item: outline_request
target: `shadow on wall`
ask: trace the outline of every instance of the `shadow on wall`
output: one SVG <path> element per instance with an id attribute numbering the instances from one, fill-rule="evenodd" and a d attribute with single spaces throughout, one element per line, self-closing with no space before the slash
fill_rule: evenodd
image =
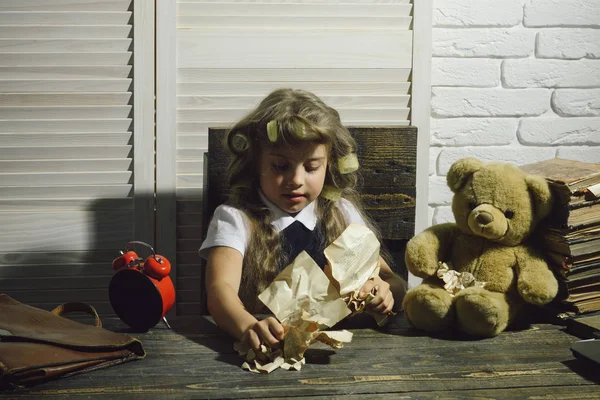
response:
<path id="1" fill-rule="evenodd" d="M 132 198 L 122 199 L 100 199 L 92 201 L 84 206 L 77 202 L 69 204 L 70 200 L 66 200 L 64 205 L 56 205 L 52 212 L 33 212 L 15 213 L 31 222 L 21 227 L 16 225 L 12 228 L 18 238 L 0 254 L 0 293 L 5 293 L 21 302 L 44 309 L 50 310 L 63 303 L 73 301 L 83 302 L 95 307 L 100 315 L 114 315 L 108 296 L 108 285 L 113 274 L 112 261 L 130 240 L 135 240 L 133 231 L 134 211 Z"/>

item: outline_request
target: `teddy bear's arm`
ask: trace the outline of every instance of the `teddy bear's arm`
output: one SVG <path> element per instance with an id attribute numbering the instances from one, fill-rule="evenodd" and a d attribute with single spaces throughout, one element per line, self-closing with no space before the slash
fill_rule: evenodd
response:
<path id="1" fill-rule="evenodd" d="M 558 289 L 558 284 L 554 275 L 545 261 L 534 249 L 524 246 L 519 246 L 515 248 L 517 273 L 518 277 L 517 288 L 522 298 L 529 303 L 537 305 L 541 305 L 549 303 L 556 296 Z"/>
<path id="2" fill-rule="evenodd" d="M 438 269 L 438 261 L 447 261 L 448 250 L 452 244 L 454 236 L 459 234 L 459 229 L 457 225 L 453 223 L 445 223 L 432 226 L 412 238 L 407 244 L 405 256 L 406 265 L 409 271 L 416 276 L 423 278 L 435 275 Z"/>

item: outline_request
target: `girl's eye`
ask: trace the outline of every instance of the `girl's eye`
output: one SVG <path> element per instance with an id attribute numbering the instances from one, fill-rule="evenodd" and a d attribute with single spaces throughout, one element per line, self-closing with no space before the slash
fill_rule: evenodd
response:
<path id="1" fill-rule="evenodd" d="M 313 172 L 317 170 L 318 170 L 319 166 L 306 166 L 305 169 L 307 172 Z"/>
<path id="2" fill-rule="evenodd" d="M 274 163 L 273 162 L 272 167 L 275 171 L 285 171 L 287 169 L 287 165 L 286 164 Z"/>

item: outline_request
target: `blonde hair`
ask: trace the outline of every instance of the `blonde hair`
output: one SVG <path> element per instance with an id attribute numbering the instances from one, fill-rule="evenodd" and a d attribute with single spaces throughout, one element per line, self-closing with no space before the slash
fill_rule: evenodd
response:
<path id="1" fill-rule="evenodd" d="M 231 192 L 228 203 L 246 213 L 251 226 L 250 241 L 244 257 L 239 295 L 245 307 L 251 312 L 265 312 L 264 307 L 257 297 L 278 274 L 280 266 L 285 266 L 293 260 L 286 260 L 280 235 L 272 229 L 270 211 L 260 199 L 259 192 L 258 162 L 262 150 L 268 147 L 276 147 L 284 145 L 294 146 L 303 143 L 325 144 L 328 158 L 325 185 L 335 188 L 363 214 L 356 191 L 358 176 L 357 171 L 341 174 L 337 162 L 343 157 L 356 152 L 356 143 L 347 128 L 342 125 L 338 112 L 327 105 L 315 95 L 307 91 L 290 89 L 277 89 L 271 93 L 251 112 L 231 128 L 226 137 L 227 147 L 234 156 L 229 165 L 229 182 Z M 324 235 L 321 239 L 324 248 L 338 237 L 348 224 L 335 202 L 319 195 L 316 205 L 317 220 Z M 277 131 L 272 125 L 268 134 L 267 124 L 276 120 Z M 377 232 L 373 225 L 369 222 L 370 228 Z"/>

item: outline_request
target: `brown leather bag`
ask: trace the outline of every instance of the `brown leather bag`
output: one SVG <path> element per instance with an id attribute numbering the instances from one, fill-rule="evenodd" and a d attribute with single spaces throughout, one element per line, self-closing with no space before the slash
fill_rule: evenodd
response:
<path id="1" fill-rule="evenodd" d="M 145 357 L 145 352 L 140 341 L 126 335 L 109 331 L 102 328 L 98 315 L 93 308 L 82 303 L 67 303 L 50 312 L 21 303 L 4 294 L 0 294 L 0 389 L 32 385 L 49 380 L 86 372 L 115 365 Z M 95 316 L 96 326 L 79 323 L 61 316 L 70 311 L 85 311 Z"/>

